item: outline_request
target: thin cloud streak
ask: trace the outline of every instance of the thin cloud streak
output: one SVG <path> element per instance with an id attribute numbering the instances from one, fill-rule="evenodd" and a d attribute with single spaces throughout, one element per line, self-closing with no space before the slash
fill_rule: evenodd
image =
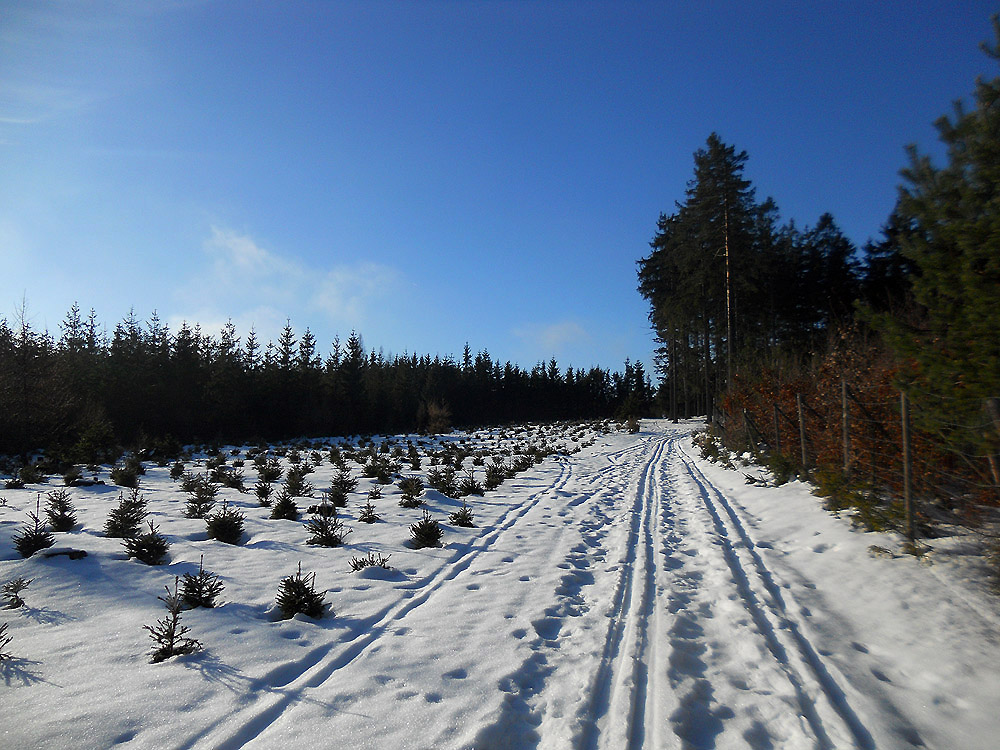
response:
<path id="1" fill-rule="evenodd" d="M 178 293 L 178 304 L 185 312 L 170 316 L 171 328 L 184 319 L 191 325 L 198 321 L 206 332 L 215 332 L 231 318 L 243 338 L 252 326 L 262 342 L 275 338 L 287 319 L 299 322 L 302 327 L 342 329 L 360 328 L 368 319 L 373 306 L 399 294 L 401 274 L 392 267 L 366 261 L 334 265 L 328 268 L 309 268 L 296 259 L 283 256 L 264 247 L 250 235 L 214 225 L 203 245 L 204 264 Z"/>

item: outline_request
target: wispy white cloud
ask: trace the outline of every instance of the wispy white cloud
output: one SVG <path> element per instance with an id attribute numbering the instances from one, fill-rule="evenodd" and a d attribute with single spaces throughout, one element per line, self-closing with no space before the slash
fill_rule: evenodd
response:
<path id="1" fill-rule="evenodd" d="M 577 321 L 567 320 L 546 324 L 534 324 L 520 327 L 513 330 L 513 334 L 531 347 L 543 352 L 560 353 L 570 346 L 586 343 L 592 339 L 590 335 Z"/>
<path id="2" fill-rule="evenodd" d="M 171 316 L 172 329 L 183 319 L 200 322 L 206 332 L 216 333 L 230 318 L 244 337 L 252 325 L 263 341 L 274 338 L 288 318 L 313 328 L 328 328 L 334 331 L 361 328 L 368 319 L 375 305 L 383 305 L 385 300 L 399 294 L 401 275 L 391 267 L 367 261 L 335 264 L 325 267 L 309 267 L 299 259 L 282 255 L 265 247 L 251 236 L 228 228 L 213 226 L 203 245 L 204 264 L 176 294 L 183 313 Z"/>

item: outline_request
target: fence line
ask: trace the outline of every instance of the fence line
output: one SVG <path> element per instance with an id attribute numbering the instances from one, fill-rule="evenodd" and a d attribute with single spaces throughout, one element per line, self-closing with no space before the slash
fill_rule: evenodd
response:
<path id="1" fill-rule="evenodd" d="M 888 503 L 900 503 L 904 512 L 903 530 L 911 543 L 916 541 L 918 522 L 926 523 L 931 507 L 957 509 L 956 520 L 977 517 L 982 507 L 1000 507 L 1000 398 L 976 399 L 960 397 L 943 398 L 928 403 L 929 394 L 918 389 L 916 402 L 905 391 L 857 386 L 842 377 L 836 392 L 813 391 L 812 395 L 784 387 L 767 397 L 755 392 L 743 394 L 735 418 L 721 405 L 716 407 L 713 419 L 731 447 L 742 446 L 793 461 L 804 475 L 813 472 L 838 473 L 846 484 L 882 496 Z M 963 411 L 971 417 L 965 421 L 930 410 L 934 407 Z"/>

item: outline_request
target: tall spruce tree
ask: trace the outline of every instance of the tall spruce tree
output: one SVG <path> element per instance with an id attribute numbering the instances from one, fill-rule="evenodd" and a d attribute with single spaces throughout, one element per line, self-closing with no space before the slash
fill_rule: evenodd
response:
<path id="1" fill-rule="evenodd" d="M 762 280 L 766 275 L 765 261 L 772 244 L 774 207 L 771 200 L 759 205 L 750 181 L 743 174 L 748 154 L 724 143 L 716 133 L 710 134 L 705 147 L 694 154 L 695 174 L 675 215 L 661 215 L 652 243 L 653 253 L 639 262 L 639 291 L 652 303 L 650 318 L 659 340 L 658 365 L 665 377 L 677 379 L 679 366 L 692 370 L 692 378 L 685 378 L 684 400 L 694 400 L 693 390 L 701 390 L 700 404 L 707 409 L 712 395 L 725 386 L 732 362 L 742 346 L 756 345 L 765 334 L 770 316 L 766 305 L 760 305 Z"/>
<path id="2" fill-rule="evenodd" d="M 916 271 L 911 277 L 913 295 L 921 310 L 917 318 L 882 317 L 881 324 L 895 350 L 909 366 L 912 396 L 925 407 L 921 412 L 932 414 L 940 410 L 947 424 L 983 423 L 983 399 L 1000 396 L 1000 248 L 1000 78 L 976 81 L 973 110 L 969 111 L 958 101 L 951 116 L 942 116 L 935 124 L 946 150 L 946 163 L 939 167 L 914 147 L 909 147 L 910 164 L 901 172 L 905 181 L 896 207 L 900 253 L 914 264 Z M 981 45 L 988 56 L 1000 61 L 1000 20 L 994 16 L 995 45 Z M 953 433 L 955 440 L 966 440 L 970 430 Z"/>

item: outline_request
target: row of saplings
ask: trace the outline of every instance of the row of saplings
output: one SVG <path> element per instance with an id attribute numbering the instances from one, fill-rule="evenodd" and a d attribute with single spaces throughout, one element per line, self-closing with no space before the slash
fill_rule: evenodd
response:
<path id="1" fill-rule="evenodd" d="M 212 606 L 223 585 L 216 575 L 200 567 L 198 575 L 176 578 L 173 592 L 166 586 L 166 596 L 157 597 L 166 604 L 167 614 L 153 626 L 144 626 L 154 641 L 153 662 L 197 650 L 202 644 L 186 635 L 190 630 L 179 622 L 183 607 Z M 147 532 L 141 529 L 148 513 L 146 500 L 136 484 L 127 495 L 120 493 L 118 506 L 109 513 L 104 529 L 106 536 L 122 538 L 127 555 L 150 565 L 161 564 L 168 554 L 169 542 L 149 520 Z M 208 476 L 180 473 L 182 487 L 189 495 L 184 515 L 206 520 L 208 538 L 236 545 L 243 538 L 245 515 L 225 503 L 221 510 L 211 513 L 220 484 Z M 68 492 L 60 489 L 48 492 L 43 522 L 40 511 L 40 493 L 35 513 L 29 512 L 30 521 L 13 537 L 14 546 L 24 558 L 53 545 L 55 540 L 48 527 L 57 532 L 69 531 L 77 524 L 76 513 Z M 357 488 L 357 481 L 343 463 L 322 503 L 308 508 L 313 515 L 305 524 L 310 534 L 307 544 L 338 547 L 349 532 L 337 516 L 337 507 L 345 507 L 348 493 Z M 312 469 L 308 463 L 288 471 L 285 485 L 275 494 L 270 482 L 280 478 L 281 469 L 274 460 L 258 467 L 261 477 L 255 490 L 261 505 L 272 507 L 271 518 L 298 519 L 298 509 L 293 498 L 309 496 L 314 489 L 303 479 Z M 315 591 L 315 574 L 302 576 L 300 564 L 297 574 L 281 579 L 276 603 L 285 620 L 300 613 L 317 619 L 328 611 L 324 593 Z M 453 466 L 447 465 L 428 471 L 428 483 L 443 494 L 453 497 L 484 492 L 471 471 L 458 483 Z M 487 488 L 491 489 L 540 460 L 540 455 L 517 455 L 508 462 L 495 461 L 486 468 Z M 412 545 L 417 548 L 438 546 L 443 532 L 439 523 L 425 510 L 422 518 L 410 526 Z M 399 479 L 400 506 L 412 508 L 422 505 L 423 481 L 414 475 Z M 369 523 L 379 521 L 373 502 L 381 497 L 381 485 L 377 481 L 369 493 L 358 520 Z M 355 572 L 369 566 L 388 567 L 388 556 L 373 553 L 349 560 Z M 31 582 L 21 578 L 4 584 L 3 595 L 11 594 L 6 606 L 22 606 L 19 594 Z M 465 503 L 449 516 L 450 524 L 467 527 L 474 527 L 472 510 Z M 0 660 L 11 656 L 4 648 L 11 642 L 4 625 L 0 631 Z M 378 466 L 378 480 L 384 467 Z"/>
<path id="2" fill-rule="evenodd" d="M 167 614 L 154 625 L 144 625 L 155 645 L 151 652 L 152 662 L 156 663 L 175 655 L 193 653 L 201 648 L 200 642 L 187 636 L 190 629 L 179 622 L 182 610 L 200 607 L 213 608 L 224 587 L 218 575 L 204 569 L 203 560 L 196 575 L 186 573 L 182 577 L 175 577 L 173 590 L 166 586 L 166 596 L 157 597 L 166 604 Z M 275 602 L 284 620 L 299 614 L 318 619 L 331 611 L 323 593 L 315 590 L 315 574 L 302 576 L 301 563 L 296 574 L 282 578 Z M 0 585 L 0 601 L 6 609 L 14 609 L 25 605 L 22 595 L 33 580 L 19 577 Z M 7 623 L 0 624 L 0 661 L 14 658 L 7 649 L 12 639 L 6 632 Z M 388 558 L 370 553 L 371 564 L 385 565 Z"/>

